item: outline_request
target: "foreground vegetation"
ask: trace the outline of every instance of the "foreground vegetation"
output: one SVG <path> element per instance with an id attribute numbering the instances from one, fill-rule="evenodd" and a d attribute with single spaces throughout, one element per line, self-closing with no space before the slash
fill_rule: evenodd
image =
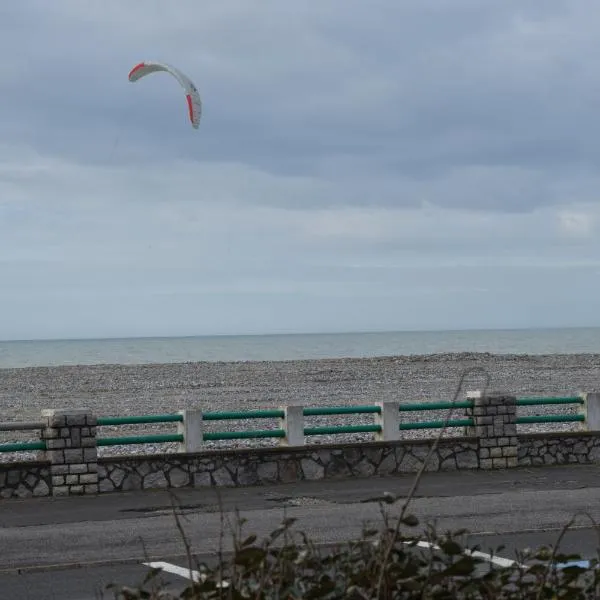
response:
<path id="1" fill-rule="evenodd" d="M 409 514 L 393 518 L 384 510 L 382 501 L 382 528 L 365 529 L 360 540 L 327 547 L 314 544 L 301 530 L 295 530 L 295 519 L 286 519 L 269 535 L 262 540 L 244 533 L 244 520 L 238 517 L 232 536 L 234 550 L 226 556 L 221 553 L 216 565 L 199 564 L 189 552 L 190 580 L 185 590 L 175 595 L 166 591 L 160 580 L 160 569 L 153 570 L 137 589 L 114 586 L 115 596 L 118 600 L 167 599 L 344 600 L 470 600 L 549 599 L 588 600 L 600 598 L 600 569 L 595 558 L 586 569 L 575 565 L 557 569 L 557 564 L 579 560 L 580 556 L 559 554 L 553 546 L 518 553 L 511 566 L 499 566 L 476 553 L 482 549 L 464 545 L 466 531 L 438 532 L 431 523 L 421 530 L 417 519 Z M 176 525 L 183 532 L 179 518 Z"/>

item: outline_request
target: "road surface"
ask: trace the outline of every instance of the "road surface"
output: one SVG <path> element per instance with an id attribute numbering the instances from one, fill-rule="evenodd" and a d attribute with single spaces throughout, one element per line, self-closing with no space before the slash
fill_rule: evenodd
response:
<path id="1" fill-rule="evenodd" d="M 179 571 L 186 566 L 184 545 L 175 527 L 170 494 L 166 491 L 145 491 L 79 498 L 4 500 L 0 501 L 0 598 L 78 600 L 114 597 L 105 587 L 110 583 L 133 585 L 140 583 L 150 568 L 144 564 L 157 560 L 172 566 L 164 578 L 172 589 L 185 587 L 186 579 Z M 575 465 L 571 466 L 522 468 L 501 472 L 469 471 L 427 474 L 422 480 L 411 507 L 422 522 L 436 520 L 439 530 L 465 528 L 470 531 L 469 546 L 479 545 L 485 553 L 505 545 L 500 557 L 515 559 L 515 549 L 554 544 L 562 528 L 575 516 L 574 528 L 566 534 L 560 550 L 578 553 L 588 559 L 596 556 L 599 539 L 591 525 L 590 517 L 600 522 L 600 465 Z M 297 517 L 297 529 L 307 532 L 313 540 L 326 544 L 359 537 L 364 522 L 381 523 L 379 504 L 371 499 L 388 492 L 405 499 L 413 483 L 413 476 L 294 483 L 251 488 L 176 490 L 175 494 L 184 516 L 181 520 L 196 555 L 212 560 L 219 545 L 222 513 L 230 520 L 236 507 L 247 521 L 244 531 L 266 536 L 285 516 Z M 226 533 L 224 550 L 232 546 Z"/>

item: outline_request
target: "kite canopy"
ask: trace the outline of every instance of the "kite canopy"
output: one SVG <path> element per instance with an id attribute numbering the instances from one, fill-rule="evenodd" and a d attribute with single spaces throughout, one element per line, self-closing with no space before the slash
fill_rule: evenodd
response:
<path id="1" fill-rule="evenodd" d="M 135 82 L 147 75 L 158 72 L 166 72 L 173 76 L 180 84 L 185 91 L 188 108 L 189 118 L 194 128 L 198 128 L 202 110 L 201 98 L 197 89 L 193 82 L 184 74 L 176 68 L 164 63 L 149 61 L 144 61 L 133 67 L 128 76 L 130 82 Z"/>

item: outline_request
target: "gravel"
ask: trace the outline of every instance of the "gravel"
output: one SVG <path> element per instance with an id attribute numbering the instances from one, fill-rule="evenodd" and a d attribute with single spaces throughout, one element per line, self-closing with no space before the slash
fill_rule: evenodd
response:
<path id="1" fill-rule="evenodd" d="M 523 396 L 572 396 L 584 391 L 597 391 L 600 387 L 600 354 L 502 355 L 483 353 L 445 353 L 441 354 L 363 358 L 246 362 L 196 362 L 169 364 L 36 367 L 0 370 L 0 391 L 1 421 L 37 421 L 43 408 L 87 408 L 98 416 L 117 416 L 171 413 L 182 408 L 195 407 L 208 411 L 247 410 L 294 404 L 317 406 L 368 405 L 377 401 L 426 402 L 453 399 L 464 371 L 478 369 L 465 375 L 459 399 L 469 390 L 486 388 Z M 174 432 L 174 424 L 101 427 L 98 435 L 105 436 Z M 260 420 L 205 422 L 206 431 L 226 430 L 268 429 L 277 427 L 276 420 Z M 101 455 L 173 451 L 175 444 L 150 444 L 141 446 L 114 446 L 98 449 Z M 349 415 L 341 417 L 307 418 L 307 426 L 370 423 L 373 415 Z M 525 407 L 519 408 L 519 415 L 572 414 L 578 409 L 575 405 Z M 208 448 L 272 445 L 277 441 L 267 439 L 206 442 Z M 519 425 L 519 432 L 536 431 L 579 430 L 580 423 Z M 371 434 L 360 434 L 310 437 L 311 444 L 373 439 Z M 445 411 L 406 413 L 410 421 L 445 419 Z M 35 432 L 0 434 L 0 441 L 35 439 Z M 404 431 L 405 438 L 431 437 L 436 430 Z M 2 453 L 0 462 L 22 455 Z M 447 435 L 460 435 L 462 429 L 449 430 Z"/>

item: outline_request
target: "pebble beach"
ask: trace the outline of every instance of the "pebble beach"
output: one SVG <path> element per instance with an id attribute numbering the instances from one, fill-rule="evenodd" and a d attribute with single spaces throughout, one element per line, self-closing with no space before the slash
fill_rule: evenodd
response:
<path id="1" fill-rule="evenodd" d="M 462 399 L 469 390 L 492 390 L 523 396 L 572 396 L 584 391 L 600 390 L 600 354 L 504 355 L 466 352 L 459 353 L 361 358 L 240 362 L 194 362 L 170 364 L 69 366 L 0 369 L 0 393 L 1 421 L 39 421 L 41 408 L 86 408 L 99 416 L 164 414 L 195 406 L 205 411 L 250 410 L 292 404 L 311 406 L 369 405 L 377 401 L 426 402 L 453 400 L 462 376 L 464 380 L 457 398 Z M 99 427 L 98 435 L 105 436 L 174 432 L 174 424 Z M 273 420 L 205 422 L 207 431 L 275 428 L 278 424 Z M 140 446 L 112 446 L 99 449 L 101 455 L 174 451 L 175 444 L 153 444 Z M 307 418 L 307 426 L 372 423 L 372 415 Z M 571 405 L 524 407 L 519 409 L 519 415 L 572 414 L 578 409 Z M 276 439 L 206 442 L 207 448 L 273 445 Z M 581 429 L 580 423 L 519 425 L 519 432 Z M 311 437 L 310 443 L 371 440 L 372 433 Z M 404 413 L 410 421 L 445 419 L 447 411 L 428 411 L 417 413 Z M 30 440 L 35 432 L 0 434 L 0 441 Z M 403 431 L 406 438 L 432 437 L 436 430 Z M 463 429 L 448 430 L 447 435 L 460 435 Z M 17 456 L 5 454 L 0 460 L 13 460 Z M 464 412 L 457 410 L 455 417 L 461 417 Z"/>

